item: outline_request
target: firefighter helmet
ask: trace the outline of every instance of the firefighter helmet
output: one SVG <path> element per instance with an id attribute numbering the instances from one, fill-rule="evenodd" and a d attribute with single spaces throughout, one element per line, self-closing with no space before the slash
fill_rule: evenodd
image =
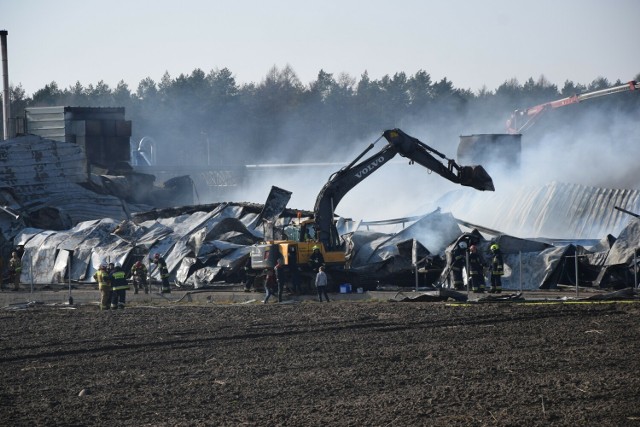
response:
<path id="1" fill-rule="evenodd" d="M 499 249 L 499 245 L 494 243 L 490 246 L 490 250 L 493 252 L 497 251 Z"/>
<path id="2" fill-rule="evenodd" d="M 467 247 L 467 243 L 464 241 L 460 241 L 458 244 L 458 246 L 462 249 L 466 249 Z"/>
<path id="3" fill-rule="evenodd" d="M 311 249 L 315 250 L 319 250 L 319 246 L 316 245 Z"/>
<path id="4" fill-rule="evenodd" d="M 100 270 L 106 270 L 107 266 L 105 264 L 101 264 L 99 267 Z"/>

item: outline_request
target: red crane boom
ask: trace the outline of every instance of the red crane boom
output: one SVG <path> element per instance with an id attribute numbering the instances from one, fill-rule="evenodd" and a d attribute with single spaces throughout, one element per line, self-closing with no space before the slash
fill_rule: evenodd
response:
<path id="1" fill-rule="evenodd" d="M 532 126 L 539 117 L 546 111 L 585 101 L 594 98 L 631 90 L 632 91 L 640 89 L 640 83 L 633 81 L 629 81 L 628 83 L 610 88 L 579 94 L 534 106 L 523 110 L 515 110 L 507 122 L 507 133 L 512 134 L 518 134 Z M 525 123 L 518 123 L 523 121 Z"/>

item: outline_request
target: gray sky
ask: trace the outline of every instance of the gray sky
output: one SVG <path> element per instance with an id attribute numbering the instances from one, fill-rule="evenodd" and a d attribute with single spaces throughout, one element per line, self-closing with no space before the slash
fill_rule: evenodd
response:
<path id="1" fill-rule="evenodd" d="M 108 2 L 81 0 L 0 0 L 0 28 L 8 31 L 10 84 L 22 84 L 28 95 L 54 81 L 63 89 L 79 81 L 86 86 L 102 80 L 113 88 L 123 79 L 134 92 L 142 78 L 150 77 L 158 82 L 166 70 L 174 77 L 200 68 L 206 73 L 215 68 L 229 68 L 239 83 L 260 82 L 274 65 L 281 69 L 289 63 L 304 84 L 314 80 L 321 69 L 337 76 L 344 72 L 358 80 L 365 70 L 373 80 L 402 71 L 410 75 L 423 69 L 436 81 L 446 77 L 457 87 L 477 91 L 484 86 L 491 91 L 509 79 L 516 78 L 521 83 L 532 76 L 536 81 L 541 75 L 561 87 L 566 80 L 586 84 L 599 77 L 629 81 L 640 71 L 637 48 L 640 31 L 636 18 L 637 0 L 539 0 L 526 2 L 509 0 L 383 0 L 351 1 L 326 0 L 322 2 L 245 0 L 221 1 L 112 0 Z"/>

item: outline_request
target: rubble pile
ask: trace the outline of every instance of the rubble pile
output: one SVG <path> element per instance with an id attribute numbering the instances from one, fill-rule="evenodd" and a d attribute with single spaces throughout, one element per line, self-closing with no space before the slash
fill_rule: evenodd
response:
<path id="1" fill-rule="evenodd" d="M 282 231 L 288 225 L 313 216 L 312 212 L 285 208 L 290 193 L 283 189 L 276 198 L 268 198 L 265 204 L 231 202 L 160 209 L 134 203 L 117 196 L 127 192 L 120 189 L 113 195 L 108 185 L 97 189 L 89 183 L 96 180 L 86 174 L 82 150 L 74 144 L 48 140 L 26 135 L 0 144 L 0 195 L 4 207 L 0 215 L 0 224 L 5 252 L 18 245 L 24 248 L 22 282 L 46 284 L 67 282 L 92 283 L 94 271 L 105 261 L 117 262 L 128 268 L 139 259 L 149 266 L 149 257 L 158 252 L 165 258 L 173 281 L 178 285 L 196 288 L 237 281 L 249 257 L 251 246 L 265 238 L 264 223 L 272 220 Z M 338 220 L 346 248 L 347 268 L 370 287 L 414 286 L 417 268 L 419 286 L 448 286 L 443 273 L 448 253 L 461 237 L 473 236 L 482 255 L 487 256 L 490 243 L 500 243 L 505 259 L 504 289 L 525 289 L 552 288 L 562 285 L 621 287 L 633 284 L 640 233 L 639 220 L 617 213 L 611 205 L 633 206 L 639 199 L 637 191 L 593 189 L 565 184 L 553 183 L 530 192 L 527 203 L 496 204 L 496 212 L 510 212 L 510 215 L 494 215 L 506 219 L 503 224 L 487 224 L 498 229 L 510 226 L 509 221 L 530 221 L 533 228 L 544 231 L 561 225 L 577 236 L 591 235 L 589 230 L 622 227 L 618 238 L 608 235 L 599 241 L 587 240 L 520 239 L 490 228 L 457 219 L 451 212 L 472 209 L 474 198 L 459 199 L 454 191 L 441 201 L 447 210 L 437 209 L 418 218 L 400 232 L 388 233 L 359 230 L 355 222 L 343 219 Z M 576 217 L 584 218 L 588 220 L 579 224 L 570 221 Z M 151 277 L 158 278 L 158 272 L 150 268 Z M 482 194 L 483 198 L 499 196 Z"/>

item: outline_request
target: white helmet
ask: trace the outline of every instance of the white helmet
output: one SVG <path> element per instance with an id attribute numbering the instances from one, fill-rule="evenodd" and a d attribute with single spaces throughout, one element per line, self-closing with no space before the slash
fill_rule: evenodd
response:
<path id="1" fill-rule="evenodd" d="M 120 263 L 116 263 L 115 266 L 117 268 L 121 268 L 122 267 Z"/>
<path id="2" fill-rule="evenodd" d="M 466 249 L 467 247 L 467 243 L 464 241 L 460 241 L 458 244 L 458 246 L 462 249 Z"/>

